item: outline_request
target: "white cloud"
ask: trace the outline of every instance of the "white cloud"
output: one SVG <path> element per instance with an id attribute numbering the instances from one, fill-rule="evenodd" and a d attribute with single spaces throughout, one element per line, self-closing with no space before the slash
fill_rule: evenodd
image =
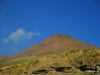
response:
<path id="1" fill-rule="evenodd" d="M 9 34 L 8 38 L 4 38 L 2 39 L 4 43 L 8 43 L 10 39 L 11 41 L 12 39 L 12 41 L 17 43 L 21 41 L 30 39 L 34 36 L 40 36 L 40 32 L 37 31 L 33 33 L 34 32 L 27 32 L 23 29 L 21 29 L 23 28 L 19 29 L 15 32 L 13 32 L 10 36 Z"/>
<path id="2" fill-rule="evenodd" d="M 28 34 L 22 29 L 18 29 L 15 33 L 14 31 L 10 36 L 9 34 L 9 39 L 14 40 L 12 41 L 18 42 L 25 39 L 27 37 L 24 37 Z"/>
<path id="3" fill-rule="evenodd" d="M 40 32 L 36 31 L 35 34 L 35 36 L 41 36 Z"/>
<path id="4" fill-rule="evenodd" d="M 9 41 L 9 39 L 5 38 L 2 39 L 4 43 L 8 43 Z"/>
<path id="5" fill-rule="evenodd" d="M 35 34 L 31 32 L 30 31 L 27 35 L 27 39 L 33 38 L 31 37 Z"/>

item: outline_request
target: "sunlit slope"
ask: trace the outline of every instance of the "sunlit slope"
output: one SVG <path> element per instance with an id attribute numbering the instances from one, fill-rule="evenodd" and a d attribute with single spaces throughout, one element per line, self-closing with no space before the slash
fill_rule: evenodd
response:
<path id="1" fill-rule="evenodd" d="M 57 75 L 69 75 L 73 74 L 80 75 L 84 75 L 84 72 L 82 71 L 78 68 L 76 67 L 80 67 L 86 65 L 92 66 L 96 66 L 96 64 L 100 63 L 100 49 L 87 49 L 83 50 L 77 49 L 73 49 L 71 50 L 66 51 L 62 52 L 59 52 L 55 54 L 44 55 L 38 56 L 34 56 L 26 57 L 18 58 L 8 62 L 2 63 L 0 63 L 0 75 L 54 75 L 52 74 Z"/>
<path id="2" fill-rule="evenodd" d="M 30 47 L 22 52 L 16 55 L 15 58 L 22 57 L 30 56 L 34 55 L 38 55 L 51 54 L 61 51 L 64 51 L 72 49 L 81 49 L 94 48 L 98 48 L 92 45 L 88 44 L 87 44 L 81 41 L 67 35 L 61 34 L 57 34 L 49 37 L 39 44 L 34 45 Z"/>

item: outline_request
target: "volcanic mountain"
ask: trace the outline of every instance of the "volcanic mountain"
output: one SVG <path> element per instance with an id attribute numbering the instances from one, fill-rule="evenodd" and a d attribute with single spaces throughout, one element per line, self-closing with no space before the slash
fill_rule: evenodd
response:
<path id="1" fill-rule="evenodd" d="M 20 53 L 15 56 L 15 58 L 22 57 L 30 56 L 35 55 L 37 55 L 50 54 L 55 53 L 60 51 L 64 51 L 72 49 L 83 49 L 92 48 L 96 48 L 98 47 L 88 44 L 85 43 L 70 36 L 62 34 L 56 34 L 54 35 L 49 37 L 39 44 L 34 45 Z"/>

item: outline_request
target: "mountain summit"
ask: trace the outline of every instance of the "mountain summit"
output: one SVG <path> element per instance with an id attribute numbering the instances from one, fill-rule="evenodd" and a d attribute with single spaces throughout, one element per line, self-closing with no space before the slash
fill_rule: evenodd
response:
<path id="1" fill-rule="evenodd" d="M 35 55 L 37 55 L 50 54 L 55 53 L 60 51 L 64 51 L 72 49 L 84 49 L 91 48 L 95 48 L 97 47 L 89 44 L 87 44 L 70 36 L 62 34 L 56 34 L 47 38 L 42 42 L 39 44 L 34 45 L 30 47 L 22 52 L 16 55 L 15 58 L 19 57 L 23 57 Z"/>

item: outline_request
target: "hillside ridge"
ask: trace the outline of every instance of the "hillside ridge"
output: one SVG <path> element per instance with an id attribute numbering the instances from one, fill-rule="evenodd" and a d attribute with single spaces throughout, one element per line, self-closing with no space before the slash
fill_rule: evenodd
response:
<path id="1" fill-rule="evenodd" d="M 32 46 L 20 53 L 14 56 L 16 57 L 14 58 L 23 57 L 35 55 L 38 55 L 51 54 L 61 51 L 64 51 L 72 49 L 83 49 L 92 48 L 96 48 L 98 47 L 88 44 L 84 43 L 84 42 L 70 36 L 63 34 L 56 34 L 54 35 L 53 35 L 45 39 L 44 40 L 44 41 L 39 44 L 36 44 Z"/>

